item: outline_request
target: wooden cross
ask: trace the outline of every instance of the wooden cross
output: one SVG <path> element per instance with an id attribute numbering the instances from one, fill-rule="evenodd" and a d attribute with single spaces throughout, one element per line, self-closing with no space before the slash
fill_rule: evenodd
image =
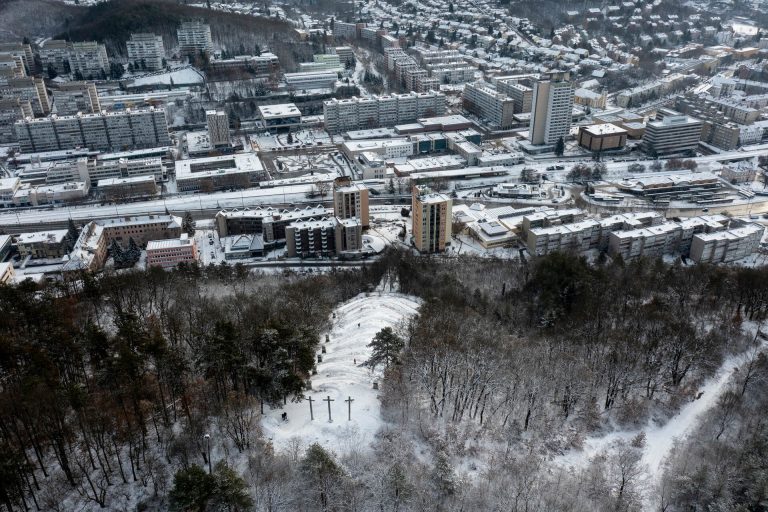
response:
<path id="1" fill-rule="evenodd" d="M 312 402 L 313 402 L 313 398 L 311 396 L 306 398 L 305 399 L 309 401 L 310 414 L 312 422 L 314 420 Z"/>
<path id="2" fill-rule="evenodd" d="M 351 421 L 351 403 L 355 400 L 350 397 L 349 395 L 348 399 L 344 400 L 344 401 L 348 403 L 348 421 Z"/>
<path id="3" fill-rule="evenodd" d="M 324 402 L 325 400 L 328 404 L 329 423 L 332 423 L 331 408 L 331 402 L 336 400 L 330 398 L 328 395 L 326 399 L 323 399 Z"/>

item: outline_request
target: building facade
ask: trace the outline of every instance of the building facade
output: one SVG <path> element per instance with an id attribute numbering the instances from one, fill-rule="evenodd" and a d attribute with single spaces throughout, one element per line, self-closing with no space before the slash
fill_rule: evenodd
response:
<path id="1" fill-rule="evenodd" d="M 214 50 L 210 26 L 198 20 L 182 22 L 177 30 L 177 34 L 180 52 L 183 55 L 193 56 L 200 53 L 212 54 Z"/>
<path id="2" fill-rule="evenodd" d="M 568 73 L 554 73 L 542 77 L 542 80 L 536 82 L 533 91 L 531 117 L 529 133 L 529 139 L 532 145 L 555 145 L 559 139 L 568 137 L 572 120 L 574 88 Z"/>
<path id="3" fill-rule="evenodd" d="M 230 145 L 229 122 L 228 116 L 226 112 L 219 110 L 208 110 L 206 114 L 207 130 L 211 146 L 216 147 L 227 147 Z"/>
<path id="4" fill-rule="evenodd" d="M 135 69 L 138 64 L 139 69 L 145 69 L 149 71 L 155 71 L 163 69 L 163 61 L 165 54 L 162 36 L 149 33 L 132 33 L 130 39 L 126 43 L 129 63 L 133 63 Z"/>
<path id="5" fill-rule="evenodd" d="M 508 129 L 514 122 L 513 116 L 515 109 L 515 101 L 507 96 L 499 92 L 494 88 L 488 84 L 483 82 L 468 83 L 464 88 L 463 97 L 463 102 L 464 108 L 478 116 L 493 126 L 502 129 Z"/>
<path id="6" fill-rule="evenodd" d="M 367 187 L 361 184 L 345 182 L 340 182 L 334 189 L 334 215 L 338 218 L 342 219 L 357 218 L 363 227 L 368 227 L 369 223 L 369 200 Z"/>
<path id="7" fill-rule="evenodd" d="M 172 268 L 176 267 L 180 264 L 191 264 L 197 262 L 198 258 L 198 250 L 196 242 L 194 238 L 189 238 L 185 232 L 178 238 L 159 240 L 152 240 L 147 243 L 146 251 L 147 257 L 146 263 L 148 267 L 157 266 L 164 268 Z"/>
<path id="8" fill-rule="evenodd" d="M 97 113 L 101 112 L 101 108 L 97 90 L 94 82 L 90 81 L 74 81 L 60 84 L 53 90 L 53 101 L 55 110 L 57 115 L 74 115 L 80 113 Z"/>
<path id="9" fill-rule="evenodd" d="M 135 148 L 149 148 L 171 145 L 164 109 L 151 107 L 147 109 L 130 110 L 92 114 L 79 114 L 72 116 L 58 116 L 54 115 L 44 118 L 18 120 L 15 125 L 16 135 L 23 152 L 36 152 L 66 150 L 81 147 L 104 151 L 118 151 Z"/>
<path id="10" fill-rule="evenodd" d="M 414 187 L 412 195 L 412 233 L 414 246 L 422 253 L 432 253 L 443 252 L 451 244 L 452 224 L 452 199 L 442 194 L 433 193 L 425 189 Z"/>
<path id="11" fill-rule="evenodd" d="M 695 152 L 702 135 L 702 121 L 671 111 L 666 110 L 662 113 L 662 118 L 655 121 L 647 123 L 642 142 L 643 151 L 650 155 L 656 156 L 681 153 L 679 154 Z"/>
<path id="12" fill-rule="evenodd" d="M 329 100 L 324 102 L 324 120 L 326 130 L 333 134 L 351 130 L 394 126 L 398 124 L 411 123 L 421 118 L 445 115 L 446 109 L 446 98 L 442 93 L 432 91 L 424 93 L 395 94 L 388 96 L 377 96 L 364 98 L 336 99 Z"/>

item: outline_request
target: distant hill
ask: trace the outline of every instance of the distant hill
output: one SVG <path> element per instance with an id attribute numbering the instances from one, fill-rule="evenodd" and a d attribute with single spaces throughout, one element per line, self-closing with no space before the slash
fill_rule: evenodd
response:
<path id="1" fill-rule="evenodd" d="M 66 29 L 67 25 L 73 22 L 77 23 L 85 13 L 85 9 L 65 4 L 55 0 L 0 0 L 0 42 L 20 41 L 26 36 L 31 40 L 42 37 L 47 37 Z"/>
<path id="2" fill-rule="evenodd" d="M 171 48 L 177 44 L 176 29 L 180 22 L 189 19 L 202 19 L 210 24 L 214 41 L 234 51 L 242 45 L 249 51 L 257 44 L 263 45 L 275 37 L 282 40 L 293 39 L 290 23 L 278 20 L 228 13 L 180 4 L 170 0 L 113 0 L 83 9 L 83 14 L 72 21 L 66 29 L 56 34 L 56 37 L 65 38 L 75 41 L 84 40 L 96 40 L 106 43 L 111 53 L 120 54 L 125 53 L 125 42 L 132 32 L 151 32 L 163 36 L 167 48 Z"/>

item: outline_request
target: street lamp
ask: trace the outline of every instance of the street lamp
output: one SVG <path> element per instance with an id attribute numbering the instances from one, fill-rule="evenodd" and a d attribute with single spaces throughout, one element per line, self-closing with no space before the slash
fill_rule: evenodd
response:
<path id="1" fill-rule="evenodd" d="M 208 460 L 209 474 L 212 474 L 211 452 L 210 447 L 210 434 L 206 433 L 204 436 L 204 438 L 206 442 L 207 460 Z"/>

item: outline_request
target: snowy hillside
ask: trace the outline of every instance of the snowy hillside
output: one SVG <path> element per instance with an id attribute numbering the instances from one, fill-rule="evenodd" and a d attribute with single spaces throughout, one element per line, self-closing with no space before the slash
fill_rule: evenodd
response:
<path id="1" fill-rule="evenodd" d="M 394 293 L 377 292 L 373 294 L 362 294 L 336 308 L 332 328 L 328 335 L 329 342 L 325 344 L 326 354 L 319 353 L 323 360 L 317 366 L 318 374 L 312 377 L 312 390 L 306 393 L 307 398 L 311 397 L 314 420 L 310 419 L 310 402 L 306 399 L 300 403 L 289 403 L 282 409 L 276 409 L 266 412 L 263 422 L 264 436 L 273 441 L 277 448 L 284 448 L 292 438 L 299 438 L 304 445 L 315 442 L 337 452 L 344 452 L 347 445 L 369 445 L 382 422 L 377 391 L 373 389 L 373 383 L 380 381 L 382 370 L 378 367 L 375 373 L 362 365 L 370 355 L 371 350 L 367 346 L 376 334 L 385 327 L 396 328 L 398 324 L 416 313 L 420 304 L 417 298 Z M 328 396 L 330 400 L 332 422 L 329 422 Z M 351 406 L 351 422 L 349 418 L 349 396 L 353 399 Z M 280 419 L 283 412 L 287 413 L 287 422 Z"/>

